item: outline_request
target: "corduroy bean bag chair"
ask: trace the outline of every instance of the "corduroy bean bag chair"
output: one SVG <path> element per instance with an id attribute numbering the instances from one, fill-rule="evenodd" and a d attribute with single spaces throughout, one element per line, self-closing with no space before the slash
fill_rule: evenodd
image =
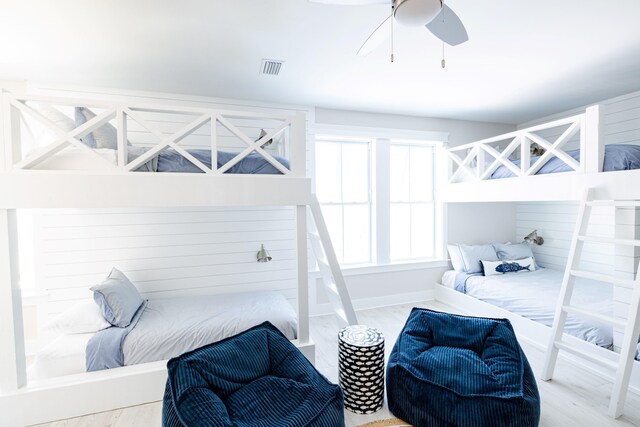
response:
<path id="1" fill-rule="evenodd" d="M 339 386 L 332 384 L 318 372 L 297 348 L 272 324 L 266 322 L 237 335 L 184 354 L 168 361 L 168 378 L 164 396 L 162 421 L 164 427 L 216 427 L 220 426 L 247 427 L 251 426 L 312 427 L 344 426 L 343 395 Z"/>
<path id="2" fill-rule="evenodd" d="M 540 400 L 534 376 L 527 360 L 519 345 L 511 325 L 507 319 L 492 319 L 462 316 L 422 309 L 414 308 L 396 342 L 387 364 L 387 396 L 389 408 L 394 415 L 417 427 L 457 426 L 482 427 L 533 427 L 538 425 L 540 416 Z"/>

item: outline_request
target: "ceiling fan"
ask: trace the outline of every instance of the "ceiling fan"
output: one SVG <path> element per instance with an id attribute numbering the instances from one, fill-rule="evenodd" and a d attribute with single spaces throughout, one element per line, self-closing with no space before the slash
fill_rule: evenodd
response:
<path id="1" fill-rule="evenodd" d="M 384 4 L 391 5 L 392 11 L 390 16 L 383 21 L 358 50 L 358 55 L 365 56 L 369 54 L 387 39 L 392 36 L 392 27 L 394 21 L 403 26 L 424 26 L 442 41 L 452 46 L 460 44 L 468 40 L 468 34 L 459 17 L 441 0 L 309 0 L 309 2 L 336 5 L 365 5 Z"/>

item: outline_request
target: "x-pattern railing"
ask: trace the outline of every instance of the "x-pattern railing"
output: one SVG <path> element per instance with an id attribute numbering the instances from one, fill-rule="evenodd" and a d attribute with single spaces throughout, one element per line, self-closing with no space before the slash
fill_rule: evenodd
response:
<path id="1" fill-rule="evenodd" d="M 490 179 L 492 175 L 501 165 L 518 177 L 535 175 L 551 158 L 555 157 L 574 171 L 584 171 L 586 145 L 585 132 L 586 113 L 516 131 L 503 135 L 451 148 L 446 151 L 452 164 L 449 183 L 471 180 L 485 180 Z M 580 132 L 581 161 L 577 161 L 564 150 L 565 145 Z M 561 128 L 566 127 L 560 136 L 551 141 L 543 137 L 539 133 L 545 130 Z M 533 143 L 537 144 L 546 151 L 531 163 L 531 147 Z M 518 149 L 520 153 L 519 165 L 515 164 L 510 158 Z M 504 148 L 497 148 L 498 144 Z"/>
<path id="2" fill-rule="evenodd" d="M 173 149 L 206 174 L 221 175 L 228 171 L 253 152 L 260 155 L 283 175 L 290 175 L 292 170 L 280 162 L 263 148 L 264 144 L 295 126 L 304 127 L 304 115 L 285 116 L 183 107 L 136 106 L 119 104 L 100 103 L 95 106 L 103 111 L 81 125 L 70 131 L 63 129 L 31 105 L 31 101 L 56 105 L 84 105 L 86 100 L 55 99 L 40 97 L 15 97 L 4 91 L 3 112 L 14 127 L 28 116 L 50 130 L 56 137 L 54 141 L 31 152 L 24 158 L 18 154 L 21 150 L 19 133 L 14 128 L 9 151 L 13 151 L 9 169 L 26 170 L 51 157 L 68 146 L 76 147 L 102 162 L 109 170 L 127 172 L 134 171 L 166 149 Z M 115 123 L 117 138 L 117 166 L 111 163 L 81 141 L 82 138 L 109 122 Z M 134 121 L 160 141 L 134 160 L 128 162 L 127 119 Z M 179 144 L 184 139 L 206 125 L 210 126 L 211 144 L 211 168 L 204 164 Z M 182 114 L 191 115 L 196 118 L 176 132 L 168 136 L 143 117 L 145 112 Z M 247 146 L 228 162 L 218 168 L 217 161 L 217 143 L 218 123 Z M 279 123 L 277 127 L 255 141 L 230 121 L 234 118 L 275 120 Z M 304 163 L 304 152 L 305 148 L 304 131 L 297 130 L 290 133 L 301 141 L 290 139 L 291 151 L 300 163 Z"/>

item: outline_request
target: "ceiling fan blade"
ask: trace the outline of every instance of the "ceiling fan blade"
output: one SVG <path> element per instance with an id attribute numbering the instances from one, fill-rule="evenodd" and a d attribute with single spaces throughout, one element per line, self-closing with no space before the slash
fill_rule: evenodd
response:
<path id="1" fill-rule="evenodd" d="M 381 4 L 385 4 L 390 5 L 392 0 L 307 0 L 311 3 L 316 3 L 334 5 L 364 5 Z"/>
<path id="2" fill-rule="evenodd" d="M 357 52 L 357 55 L 362 56 L 366 56 L 369 54 L 379 46 L 387 39 L 391 36 L 391 19 L 393 19 L 392 14 L 389 17 L 385 19 L 367 39 Z"/>
<path id="3" fill-rule="evenodd" d="M 469 39 L 467 32 L 461 20 L 447 5 L 443 5 L 441 12 L 430 22 L 426 26 L 434 35 L 443 41 L 452 46 L 458 45 L 465 42 Z"/>

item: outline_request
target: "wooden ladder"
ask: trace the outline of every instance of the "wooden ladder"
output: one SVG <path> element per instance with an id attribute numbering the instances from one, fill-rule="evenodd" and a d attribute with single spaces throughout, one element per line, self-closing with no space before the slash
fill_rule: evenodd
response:
<path id="1" fill-rule="evenodd" d="M 552 378 L 559 350 L 563 350 L 576 356 L 615 370 L 615 375 L 609 410 L 609 415 L 616 419 L 622 414 L 628 389 L 636 348 L 640 334 L 640 266 L 634 280 L 618 278 L 608 275 L 579 270 L 584 242 L 606 243 L 615 245 L 640 246 L 640 240 L 590 236 L 586 234 L 593 206 L 636 207 L 640 207 L 640 203 L 636 201 L 592 200 L 592 189 L 586 189 L 582 197 L 576 225 L 571 244 L 566 267 L 556 308 L 549 345 L 548 345 L 541 379 L 547 381 Z M 593 320 L 624 329 L 624 334 L 621 352 L 614 360 L 605 359 L 572 346 L 563 341 L 563 331 L 568 314 Z M 570 304 L 576 278 L 584 278 L 612 284 L 633 290 L 626 322 L 618 319 L 586 310 Z"/>
<path id="2" fill-rule="evenodd" d="M 358 324 L 357 318 L 333 247 L 330 238 L 322 213 L 320 205 L 315 195 L 312 195 L 312 200 L 310 204 L 311 220 L 309 226 L 309 235 L 312 248 L 314 252 L 326 292 L 338 320 L 339 327 Z"/>

